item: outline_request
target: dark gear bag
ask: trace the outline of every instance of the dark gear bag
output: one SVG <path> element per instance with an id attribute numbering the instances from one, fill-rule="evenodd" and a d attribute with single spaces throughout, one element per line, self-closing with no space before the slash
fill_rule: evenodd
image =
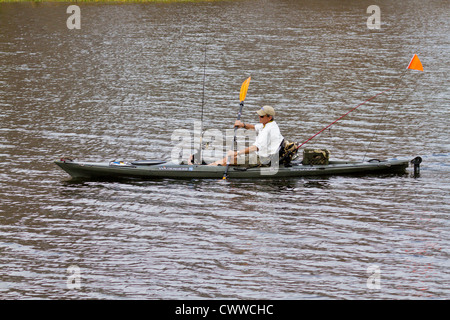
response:
<path id="1" fill-rule="evenodd" d="M 279 155 L 279 159 L 280 159 L 279 163 L 285 165 L 289 165 L 292 160 L 297 153 L 298 149 L 298 145 L 294 142 L 290 142 L 284 139 L 280 147 Z"/>

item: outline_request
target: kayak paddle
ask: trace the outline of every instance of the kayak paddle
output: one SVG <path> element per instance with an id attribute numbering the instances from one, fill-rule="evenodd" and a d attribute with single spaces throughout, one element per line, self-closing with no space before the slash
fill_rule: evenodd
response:
<path id="1" fill-rule="evenodd" d="M 244 102 L 247 92 L 251 78 L 252 77 L 250 77 L 245 80 L 241 86 L 239 99 L 240 97 L 240 108 L 237 116 L 237 120 L 240 120 L 242 111 L 244 104 Z M 230 162 L 230 157 L 227 156 L 227 165 L 224 173 L 223 180 L 226 180 Z M 237 127 L 234 127 L 234 144 L 233 148 L 235 151 L 237 147 L 236 134 Z"/>

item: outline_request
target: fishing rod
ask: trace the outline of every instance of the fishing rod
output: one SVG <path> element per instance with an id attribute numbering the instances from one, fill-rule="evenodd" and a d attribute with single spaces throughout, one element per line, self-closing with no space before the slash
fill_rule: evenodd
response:
<path id="1" fill-rule="evenodd" d="M 205 91 L 206 71 L 206 61 L 207 45 L 207 41 L 205 40 L 204 56 L 203 73 L 203 81 L 202 96 L 201 117 L 200 139 L 199 146 L 199 150 L 198 154 L 194 159 L 194 163 L 197 164 L 201 164 L 202 162 L 202 147 L 203 127 L 203 116 L 204 112 L 205 96 Z"/>
<path id="2" fill-rule="evenodd" d="M 203 131 L 203 116 L 205 97 L 205 90 L 206 72 L 206 59 L 207 47 L 207 43 L 205 39 L 204 57 L 203 74 L 203 80 L 202 95 L 202 99 L 201 118 L 201 127 Z"/>
<path id="3" fill-rule="evenodd" d="M 370 98 L 359 104 L 355 107 L 337 119 L 321 130 L 309 138 L 299 145 L 296 149 L 297 150 L 302 146 L 308 142 L 327 129 L 350 113 L 355 110 L 362 105 L 363 105 L 378 96 L 393 89 L 397 88 L 397 86 L 395 87 L 393 87 L 381 92 L 375 95 Z"/>
<path id="4" fill-rule="evenodd" d="M 295 148 L 294 151 L 296 151 L 302 146 L 330 127 L 334 124 L 359 107 L 370 101 L 380 95 L 391 90 L 395 89 L 395 90 L 388 104 L 388 107 L 392 99 L 394 94 L 400 84 L 393 87 L 383 91 L 373 96 L 361 103 L 337 119 L 321 130 L 306 140 Z M 401 76 L 400 80 L 402 79 L 408 69 L 412 69 L 416 70 L 423 71 L 423 67 L 417 55 L 415 53 L 405 71 Z M 282 160 L 284 160 L 290 154 L 286 154 Z M 386 107 L 385 113 L 387 109 Z"/>

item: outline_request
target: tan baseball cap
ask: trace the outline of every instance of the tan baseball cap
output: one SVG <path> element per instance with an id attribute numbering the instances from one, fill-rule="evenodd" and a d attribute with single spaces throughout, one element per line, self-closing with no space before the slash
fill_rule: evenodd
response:
<path id="1" fill-rule="evenodd" d="M 275 116 L 275 111 L 273 107 L 269 106 L 263 106 L 262 108 L 257 111 L 257 114 L 261 116 L 268 115 Z"/>

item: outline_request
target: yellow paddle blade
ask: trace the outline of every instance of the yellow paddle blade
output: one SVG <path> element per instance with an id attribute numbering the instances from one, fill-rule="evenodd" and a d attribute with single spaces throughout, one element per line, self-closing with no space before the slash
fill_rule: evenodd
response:
<path id="1" fill-rule="evenodd" d="M 240 90 L 240 102 L 243 102 L 245 99 L 249 85 L 251 78 L 252 77 L 248 77 L 243 83 Z"/>

